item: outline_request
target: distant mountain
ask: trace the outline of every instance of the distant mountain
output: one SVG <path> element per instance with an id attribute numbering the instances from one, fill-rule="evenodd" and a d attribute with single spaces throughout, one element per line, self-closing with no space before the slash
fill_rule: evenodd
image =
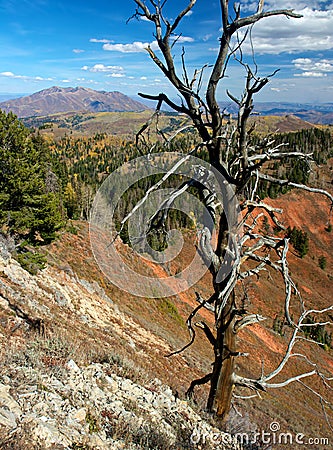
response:
<path id="1" fill-rule="evenodd" d="M 305 121 L 317 124 L 333 124 L 333 103 L 313 104 L 306 103 L 302 104 L 298 103 L 278 102 L 255 102 L 253 113 L 265 116 L 280 116 L 293 115 Z M 236 105 L 230 102 L 224 102 L 220 104 L 220 107 L 233 114 L 237 114 Z"/>
<path id="2" fill-rule="evenodd" d="M 147 106 L 119 92 L 97 91 L 89 88 L 79 87 L 74 88 L 70 87 L 66 88 L 54 86 L 48 89 L 43 90 L 28 96 L 6 101 L 0 103 L 0 109 L 7 111 L 11 111 L 21 118 L 35 116 L 42 116 L 52 114 L 67 112 L 107 112 L 130 111 L 141 111 L 147 109 Z"/>
<path id="3" fill-rule="evenodd" d="M 25 96 L 30 94 L 22 93 L 9 93 L 3 92 L 1 93 L 0 94 L 0 102 L 4 102 L 12 99 L 16 99 L 16 98 Z"/>
<path id="4" fill-rule="evenodd" d="M 333 124 L 333 103 L 313 104 L 285 103 L 258 103 L 254 106 L 256 111 L 263 115 L 286 115 L 291 114 L 301 119 L 312 123 L 319 124 Z"/>
<path id="5" fill-rule="evenodd" d="M 293 114 L 280 115 L 275 112 L 275 115 L 267 115 L 263 114 L 257 115 L 253 115 L 250 119 L 250 125 L 255 124 L 255 128 L 256 132 L 265 134 L 268 133 L 285 133 L 298 131 L 306 129 L 317 128 L 315 127 L 319 126 L 306 120 L 304 120 Z"/>

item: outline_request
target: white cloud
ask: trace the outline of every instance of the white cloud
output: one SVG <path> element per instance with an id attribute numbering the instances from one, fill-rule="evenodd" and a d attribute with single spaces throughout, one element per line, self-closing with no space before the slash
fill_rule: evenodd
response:
<path id="1" fill-rule="evenodd" d="M 246 12 L 252 12 L 256 11 L 258 3 L 258 2 L 244 0 L 244 1 L 239 2 L 241 7 L 241 11 Z"/>
<path id="2" fill-rule="evenodd" d="M 260 54 L 278 54 L 283 52 L 294 53 L 298 53 L 304 51 L 323 51 L 333 49 L 333 36 L 332 32 L 333 26 L 333 7 L 330 3 L 330 9 L 324 10 L 313 10 L 309 6 L 299 11 L 304 17 L 296 19 L 288 19 L 283 16 L 277 16 L 264 19 L 256 23 L 253 29 L 252 35 L 253 39 L 253 46 L 256 52 Z M 290 3 L 301 5 L 305 2 L 269 2 L 272 6 L 285 7 Z M 248 40 L 243 47 L 244 51 L 251 52 L 251 46 Z M 309 2 L 314 4 L 317 2 Z"/>
<path id="3" fill-rule="evenodd" d="M 202 39 L 205 43 L 206 42 L 210 39 L 211 39 L 213 35 L 211 34 L 207 34 L 203 36 Z"/>
<path id="4" fill-rule="evenodd" d="M 293 62 L 297 68 L 301 68 L 305 66 L 311 65 L 312 64 L 312 60 L 309 58 L 298 58 L 294 60 L 292 60 L 292 64 Z"/>
<path id="5" fill-rule="evenodd" d="M 124 53 L 138 53 L 145 52 L 148 47 L 155 51 L 159 49 L 157 41 L 153 41 L 149 43 L 145 42 L 145 43 L 140 41 L 136 41 L 132 43 L 123 44 L 119 43 L 113 44 L 115 43 L 105 43 L 102 48 L 107 51 L 114 51 Z M 185 43 L 194 42 L 194 38 L 187 36 L 175 36 L 171 39 L 177 43 Z"/>
<path id="6" fill-rule="evenodd" d="M 300 74 L 294 74 L 295 77 L 326 77 L 327 75 L 327 74 L 320 72 L 304 72 Z"/>
<path id="7" fill-rule="evenodd" d="M 124 70 L 123 67 L 119 66 L 111 66 L 113 65 L 105 66 L 104 64 L 98 63 L 91 67 L 90 67 L 86 65 L 81 68 L 83 70 L 96 73 L 99 72 L 121 72 Z"/>
<path id="8" fill-rule="evenodd" d="M 38 76 L 37 76 L 33 78 L 37 81 L 54 81 L 52 80 L 54 79 L 49 77 L 45 78 Z"/>
<path id="9" fill-rule="evenodd" d="M 326 8 L 328 9 L 332 6 L 329 4 L 326 7 L 325 3 L 330 3 L 326 0 L 322 1 L 312 0 L 308 1 L 298 0 L 266 0 L 264 10 L 283 9 L 288 9 L 301 10 L 307 7 L 313 9 L 324 9 Z M 244 0 L 239 2 L 241 6 L 241 11 L 248 12 L 255 12 L 257 9 L 258 1 Z"/>
<path id="10" fill-rule="evenodd" d="M 318 78 L 319 77 L 327 77 L 327 73 L 333 72 L 333 65 L 331 60 L 325 59 L 320 60 L 316 61 L 312 59 L 308 58 L 297 58 L 292 61 L 296 69 L 302 71 L 302 73 L 295 73 L 294 76 L 297 77 Z"/>
<path id="11" fill-rule="evenodd" d="M 177 37 L 173 37 L 173 40 L 177 42 L 177 43 L 194 42 L 194 39 L 190 37 L 186 36 L 175 36 Z"/>
<path id="12" fill-rule="evenodd" d="M 107 39 L 101 39 L 91 38 L 89 41 L 93 43 L 110 43 L 111 41 Z"/>
<path id="13" fill-rule="evenodd" d="M 292 62 L 295 66 L 296 69 L 301 70 L 307 72 L 311 72 L 322 73 L 333 72 L 333 62 L 327 59 L 323 59 L 318 61 L 308 58 L 297 58 L 292 61 Z M 302 74 L 298 76 L 304 76 Z"/>
<path id="14" fill-rule="evenodd" d="M 266 0 L 265 3 L 267 9 L 290 9 L 301 10 L 307 7 L 313 9 L 331 9 L 332 5 L 329 0 L 311 0 L 307 1 L 299 0 Z"/>
<path id="15" fill-rule="evenodd" d="M 8 72 L 4 72 L 0 73 L 0 75 L 7 77 L 20 78 L 22 77 L 20 76 L 15 75 L 13 72 L 6 71 Z"/>
<path id="16" fill-rule="evenodd" d="M 130 43 L 126 44 L 119 44 L 121 43 L 115 44 L 107 43 L 103 45 L 103 49 L 107 51 L 115 51 L 123 53 L 134 53 L 145 52 L 146 50 L 149 46 L 154 50 L 158 49 L 157 41 L 154 41 L 150 43 L 145 43 L 137 41 L 137 42 Z"/>
<path id="17" fill-rule="evenodd" d="M 86 50 L 78 49 L 73 49 L 73 53 L 80 54 L 80 53 L 84 53 L 85 51 Z"/>
<path id="18" fill-rule="evenodd" d="M 108 77 L 117 78 L 121 78 L 125 77 L 125 75 L 120 73 L 114 73 L 107 75 Z"/>
<path id="19" fill-rule="evenodd" d="M 147 77 L 145 76 L 140 77 L 141 80 L 147 80 Z"/>
<path id="20" fill-rule="evenodd" d="M 12 73 L 14 72 L 8 71 L 4 71 L 6 72 L 1 72 L 0 75 L 5 77 L 17 79 L 37 81 L 53 81 L 53 78 L 48 77 L 46 78 L 40 76 L 30 77 L 32 76 L 19 75 Z"/>

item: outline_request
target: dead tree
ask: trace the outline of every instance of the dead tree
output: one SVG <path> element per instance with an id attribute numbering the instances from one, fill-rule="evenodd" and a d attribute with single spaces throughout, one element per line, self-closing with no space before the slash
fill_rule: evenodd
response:
<path id="1" fill-rule="evenodd" d="M 281 185 L 296 187 L 325 195 L 333 203 L 333 197 L 325 191 L 281 180 L 265 174 L 264 166 L 267 161 L 282 161 L 286 158 L 311 160 L 311 155 L 298 151 L 287 151 L 280 145 L 276 145 L 273 138 L 267 137 L 254 144 L 251 140 L 252 129 L 247 123 L 253 109 L 253 97 L 264 88 L 274 74 L 264 77 L 258 75 L 255 64 L 253 69 L 243 60 L 242 43 L 250 35 L 249 31 L 254 24 L 268 17 L 279 16 L 295 19 L 302 17 L 289 9 L 264 11 L 264 1 L 258 1 L 256 13 L 246 16 L 241 13 L 241 7 L 236 2 L 232 10 L 228 0 L 220 0 L 221 22 L 221 33 L 215 60 L 212 66 L 204 65 L 190 75 L 186 65 L 186 55 L 184 49 L 177 66 L 173 52 L 173 47 L 181 35 L 179 28 L 183 19 L 195 6 L 196 0 L 189 1 L 186 7 L 170 22 L 167 15 L 167 1 L 157 0 L 144 1 L 134 0 L 136 8 L 133 18 L 144 19 L 152 24 L 159 51 L 147 46 L 149 56 L 177 91 L 181 100 L 177 103 L 164 93 L 156 95 L 139 93 L 140 97 L 157 101 L 155 118 L 159 113 L 163 104 L 188 117 L 200 138 L 200 143 L 192 152 L 205 147 L 209 156 L 209 163 L 233 189 L 232 195 L 237 195 L 240 201 L 242 219 L 235 210 L 230 196 L 225 196 L 221 209 L 214 207 L 215 193 L 205 189 L 202 196 L 218 229 L 217 244 L 213 247 L 209 228 L 203 228 L 199 241 L 199 249 L 212 275 L 213 293 L 209 299 L 204 299 L 197 293 L 198 306 L 190 316 L 187 322 L 192 339 L 182 350 L 191 345 L 195 337 L 195 328 L 192 322 L 195 315 L 202 307 L 214 313 L 216 330 L 211 330 L 205 322 L 196 323 L 197 328 L 202 329 L 214 351 L 215 356 L 211 373 L 192 383 L 188 392 L 190 396 L 195 386 L 209 382 L 210 390 L 206 408 L 224 419 L 228 413 L 236 387 L 248 388 L 254 394 L 272 388 L 282 387 L 294 382 L 304 382 L 305 378 L 316 375 L 320 377 L 327 388 L 332 389 L 329 385 L 330 378 L 319 371 L 318 367 L 303 354 L 294 349 L 299 340 L 304 338 L 304 328 L 329 321 L 324 319 L 310 325 L 306 319 L 309 315 L 326 316 L 333 306 L 328 307 L 320 311 L 306 309 L 296 286 L 290 277 L 287 260 L 288 239 L 266 235 L 257 230 L 261 216 L 268 215 L 278 227 L 283 228 L 276 215 L 282 212 L 259 199 L 257 191 L 260 179 Z M 261 322 L 265 318 L 257 314 L 249 314 L 236 295 L 236 285 L 250 276 L 258 276 L 269 269 L 280 273 L 285 287 L 285 319 L 292 330 L 290 341 L 285 355 L 276 369 L 268 374 L 263 369 L 260 377 L 256 379 L 245 378 L 235 372 L 235 359 L 246 355 L 238 352 L 237 335 L 244 327 Z M 231 121 L 230 115 L 219 107 L 216 88 L 225 82 L 228 64 L 231 58 L 236 59 L 245 73 L 245 89 L 239 97 L 228 91 L 227 96 L 237 105 L 238 117 Z M 309 366 L 309 370 L 281 381 L 281 376 L 286 365 L 292 358 L 299 358 Z M 165 219 L 165 210 L 171 207 L 174 199 L 192 184 L 188 182 L 182 184 L 160 209 L 163 213 L 158 220 L 159 226 Z M 151 124 L 152 120 L 142 128 L 137 140 Z M 295 306 L 291 306 L 297 298 L 299 302 L 297 320 Z M 241 225 L 244 232 L 239 233 Z M 157 212 L 152 221 L 158 217 Z M 323 403 L 324 399 L 317 393 Z"/>

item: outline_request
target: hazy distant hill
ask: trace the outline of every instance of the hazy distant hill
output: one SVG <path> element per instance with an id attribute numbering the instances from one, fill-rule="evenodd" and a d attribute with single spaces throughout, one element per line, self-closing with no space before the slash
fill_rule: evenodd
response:
<path id="1" fill-rule="evenodd" d="M 280 116 L 293 115 L 305 121 L 317 124 L 333 124 L 333 103 L 314 104 L 306 103 L 303 104 L 299 103 L 275 102 L 255 102 L 253 113 L 263 116 Z M 237 106 L 230 102 L 222 102 L 219 106 L 234 115 L 237 113 L 236 107 Z"/>
<path id="2" fill-rule="evenodd" d="M 147 106 L 119 92 L 96 91 L 89 88 L 78 87 L 74 88 L 70 87 L 66 88 L 60 87 L 51 87 L 51 88 L 40 91 L 31 95 L 7 101 L 0 103 L 0 109 L 7 111 L 11 111 L 19 117 L 41 116 L 63 112 L 105 112 L 128 111 L 141 111 L 147 109 Z"/>
<path id="3" fill-rule="evenodd" d="M 278 103 L 259 103 L 255 105 L 255 110 L 262 115 L 282 115 L 291 114 L 301 119 L 312 123 L 319 124 L 333 124 L 333 103 L 315 104 L 282 103 Z"/>
<path id="4" fill-rule="evenodd" d="M 3 102 L 21 97 L 28 95 L 29 94 L 21 93 L 0 93 L 0 102 Z"/>
<path id="5" fill-rule="evenodd" d="M 255 115 L 250 118 L 250 125 L 255 124 L 255 129 L 257 133 L 280 133 L 297 132 L 295 131 L 319 127 L 317 125 L 292 114 L 282 115 L 275 113 L 275 115 L 267 115 L 265 114 Z"/>

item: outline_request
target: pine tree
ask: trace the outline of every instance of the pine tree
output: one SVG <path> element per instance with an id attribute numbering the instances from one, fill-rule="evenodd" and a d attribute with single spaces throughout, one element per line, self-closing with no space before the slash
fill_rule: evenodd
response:
<path id="1" fill-rule="evenodd" d="M 2 231 L 15 236 L 20 243 L 24 240 L 34 244 L 41 242 L 47 243 L 55 237 L 55 233 L 63 224 L 63 215 L 61 201 L 61 195 L 56 176 L 52 171 L 50 153 L 48 147 L 41 136 L 32 136 L 30 132 L 17 118 L 14 114 L 0 111 L 0 224 Z"/>

